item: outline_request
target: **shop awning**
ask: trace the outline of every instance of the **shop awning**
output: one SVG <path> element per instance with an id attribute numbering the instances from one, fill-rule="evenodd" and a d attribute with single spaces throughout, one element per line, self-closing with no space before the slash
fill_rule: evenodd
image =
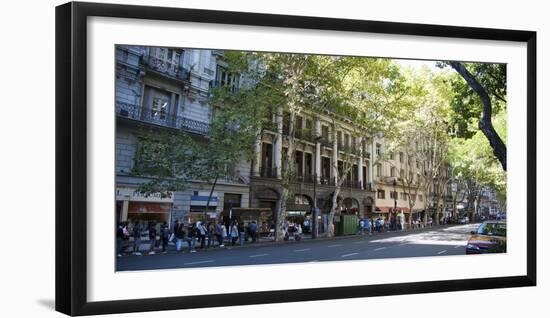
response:
<path id="1" fill-rule="evenodd" d="M 394 213 L 399 211 L 403 211 L 405 213 L 409 213 L 410 211 L 410 209 L 405 207 L 397 207 L 397 208 L 385 206 L 377 206 L 374 212 L 375 213 L 390 213 L 390 212 Z"/>

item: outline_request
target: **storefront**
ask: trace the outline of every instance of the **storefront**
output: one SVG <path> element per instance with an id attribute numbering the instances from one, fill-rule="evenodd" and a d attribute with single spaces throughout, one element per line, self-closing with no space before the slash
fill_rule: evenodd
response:
<path id="1" fill-rule="evenodd" d="M 189 213 L 186 221 L 190 224 L 194 223 L 198 221 L 206 221 L 215 219 L 219 217 L 217 210 L 220 201 L 219 197 L 218 192 L 214 191 L 210 197 L 210 191 L 194 191 L 191 197 L 190 204 Z"/>
<path id="2" fill-rule="evenodd" d="M 116 212 L 117 220 L 121 222 L 133 222 L 138 221 L 146 224 L 150 222 L 160 223 L 165 222 L 169 223 L 173 204 L 173 193 L 169 192 L 165 193 L 141 193 L 134 188 L 124 187 L 116 187 Z"/>
<path id="3" fill-rule="evenodd" d="M 269 208 L 233 208 L 229 210 L 224 210 L 221 214 L 221 219 L 226 225 L 230 224 L 234 221 L 239 223 L 243 223 L 246 228 L 253 220 L 257 223 L 260 235 L 264 235 L 269 233 L 271 228 L 274 226 L 274 216 L 272 210 Z"/>

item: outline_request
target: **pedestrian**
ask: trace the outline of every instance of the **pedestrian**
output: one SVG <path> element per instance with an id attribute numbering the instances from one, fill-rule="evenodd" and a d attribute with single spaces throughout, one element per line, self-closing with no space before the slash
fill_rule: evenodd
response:
<path id="1" fill-rule="evenodd" d="M 189 253 L 193 253 L 196 252 L 195 247 L 198 234 L 197 223 L 193 223 L 195 224 L 190 225 L 187 232 L 187 240 L 189 251 Z"/>
<path id="2" fill-rule="evenodd" d="M 141 235 L 142 229 L 140 223 L 139 225 L 139 221 L 135 221 L 133 228 L 133 231 L 134 245 L 133 247 L 134 255 L 141 255 L 140 249 L 141 241 Z"/>
<path id="3" fill-rule="evenodd" d="M 182 242 L 185 237 L 183 229 L 183 224 L 178 221 L 180 220 L 176 220 L 173 227 L 173 231 L 172 232 L 176 240 L 176 252 L 181 252 Z"/>
<path id="4" fill-rule="evenodd" d="M 300 241 L 301 239 L 302 232 L 302 228 L 300 224 L 298 224 L 296 225 L 295 236 L 294 234 L 295 241 Z"/>
<path id="5" fill-rule="evenodd" d="M 239 245 L 242 246 L 244 245 L 244 241 L 245 231 L 244 223 L 242 222 L 240 222 L 238 226 L 239 236 Z"/>
<path id="6" fill-rule="evenodd" d="M 205 241 L 207 232 L 206 228 L 203 224 L 202 221 L 197 221 L 196 226 L 198 239 L 200 243 L 200 248 L 203 249 L 205 248 Z"/>
<path id="7" fill-rule="evenodd" d="M 380 233 L 381 231 L 381 220 L 379 216 L 376 220 L 375 224 L 376 230 L 376 231 Z"/>
<path id="8" fill-rule="evenodd" d="M 223 238 L 222 234 L 223 230 L 222 229 L 222 225 L 216 221 L 215 228 L 215 235 L 218 242 L 218 246 L 220 247 L 224 247 L 223 242 Z"/>
<path id="9" fill-rule="evenodd" d="M 166 253 L 169 239 L 169 229 L 167 224 L 166 221 L 164 221 L 160 228 L 160 237 L 162 248 L 162 253 Z"/>
<path id="10" fill-rule="evenodd" d="M 365 220 L 365 224 L 364 225 L 367 230 L 368 234 L 371 235 L 372 235 L 372 224 L 370 219 L 366 218 Z"/>
<path id="11" fill-rule="evenodd" d="M 359 224 L 359 229 L 358 234 L 363 235 L 364 235 L 364 229 L 365 223 L 364 219 L 360 219 Z"/>
<path id="12" fill-rule="evenodd" d="M 122 255 L 122 248 L 125 236 L 124 238 L 123 222 L 119 222 L 117 227 L 116 236 L 116 251 L 117 257 L 121 257 Z"/>
<path id="13" fill-rule="evenodd" d="M 214 245 L 213 242 L 213 240 L 214 234 L 216 230 L 213 222 L 211 220 L 207 225 L 206 227 L 207 231 L 207 237 L 208 241 L 207 248 L 209 248 Z"/>
<path id="14" fill-rule="evenodd" d="M 226 242 L 224 241 L 228 240 L 228 236 L 227 225 L 226 227 L 225 222 L 222 222 L 221 228 L 222 230 L 222 242 Z M 220 247 L 224 247 L 223 243 Z"/>
<path id="15" fill-rule="evenodd" d="M 149 223 L 149 243 L 150 241 L 149 255 L 153 255 L 155 254 L 156 236 L 157 236 L 156 225 L 154 222 L 150 222 L 152 223 Z"/>
<path id="16" fill-rule="evenodd" d="M 252 243 L 255 243 L 257 238 L 258 226 L 255 220 L 249 224 L 249 234 L 252 239 Z"/>
<path id="17" fill-rule="evenodd" d="M 238 237 L 239 233 L 239 232 L 236 220 L 235 222 L 234 220 L 233 222 L 230 229 L 231 243 L 232 246 L 234 246 Z"/>

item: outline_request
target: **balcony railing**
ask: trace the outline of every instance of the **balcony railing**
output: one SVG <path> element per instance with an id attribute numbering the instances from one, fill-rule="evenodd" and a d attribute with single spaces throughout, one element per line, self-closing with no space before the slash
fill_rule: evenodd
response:
<path id="1" fill-rule="evenodd" d="M 260 170 L 260 176 L 264 178 L 277 178 L 277 169 L 273 167 L 261 167 Z"/>
<path id="2" fill-rule="evenodd" d="M 162 126 L 179 129 L 188 132 L 204 135 L 208 134 L 210 127 L 209 123 L 194 120 L 181 116 L 177 116 L 169 114 L 165 114 L 151 109 L 139 107 L 135 105 L 117 101 L 116 104 L 116 115 L 121 118 L 126 118 Z"/>
<path id="3" fill-rule="evenodd" d="M 361 189 L 361 182 L 353 180 L 347 180 L 347 179 L 343 181 L 342 186 L 343 187 L 348 188 Z"/>
<path id="4" fill-rule="evenodd" d="M 154 56 L 148 55 L 144 55 L 142 58 L 142 63 L 147 67 L 152 70 L 162 74 L 167 75 L 173 78 L 181 81 L 185 81 L 189 80 L 190 72 L 182 67 L 183 66 L 165 61 L 158 58 Z"/>

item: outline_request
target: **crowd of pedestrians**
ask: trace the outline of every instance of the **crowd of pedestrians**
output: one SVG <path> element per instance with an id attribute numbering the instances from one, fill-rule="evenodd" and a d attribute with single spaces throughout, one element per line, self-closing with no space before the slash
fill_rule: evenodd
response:
<path id="1" fill-rule="evenodd" d="M 257 242 L 258 238 L 258 225 L 255 220 L 246 225 L 242 222 L 232 221 L 229 225 L 222 221 L 212 221 L 206 222 L 200 221 L 190 224 L 185 224 L 176 219 L 171 229 L 166 222 L 149 222 L 146 227 L 140 222 L 119 222 L 116 233 L 116 250 L 117 256 L 121 256 L 130 249 L 133 255 L 142 255 L 143 249 L 141 248 L 143 236 L 148 238 L 148 254 L 153 256 L 159 249 L 163 253 L 167 253 L 169 242 L 173 242 L 177 253 L 185 252 L 194 253 L 197 248 L 206 249 L 213 247 L 220 247 L 240 245 L 244 245 L 246 241 Z"/>
<path id="2" fill-rule="evenodd" d="M 257 243 L 259 235 L 259 227 L 255 220 L 246 224 L 234 220 L 227 224 L 222 220 L 214 220 L 206 222 L 200 221 L 188 224 L 176 220 L 170 228 L 167 222 L 150 222 L 145 225 L 143 222 L 122 222 L 118 224 L 116 235 L 116 255 L 120 256 L 129 251 L 134 255 L 142 255 L 142 251 L 152 255 L 158 252 L 167 253 L 169 244 L 174 245 L 176 253 L 182 253 L 186 251 L 190 253 L 195 253 L 197 248 L 206 249 L 217 247 L 222 248 L 226 246 L 243 246 L 246 242 Z M 380 217 L 376 218 L 363 218 L 359 220 L 357 234 L 362 235 L 366 234 L 371 235 L 375 232 L 380 233 L 399 230 L 403 231 L 407 225 L 403 216 L 398 215 L 388 220 Z M 300 241 L 305 230 L 310 231 L 309 222 L 302 228 L 301 224 L 290 224 L 286 221 L 283 226 L 284 234 L 284 240 L 288 241 L 291 237 L 296 241 Z M 411 228 L 423 227 L 422 222 L 411 222 Z M 142 241 L 144 237 L 148 240 L 146 249 L 142 248 Z"/>

